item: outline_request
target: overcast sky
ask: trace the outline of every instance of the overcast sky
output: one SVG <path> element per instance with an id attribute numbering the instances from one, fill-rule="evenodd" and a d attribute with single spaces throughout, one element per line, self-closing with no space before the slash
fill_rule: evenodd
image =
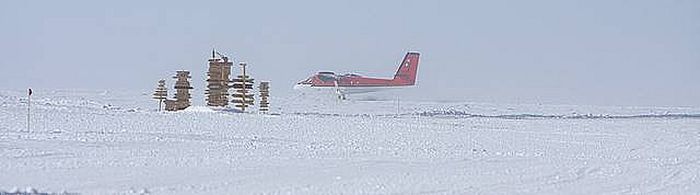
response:
<path id="1" fill-rule="evenodd" d="M 283 94 L 290 93 L 293 84 L 318 70 L 351 71 L 371 76 L 391 77 L 406 51 L 416 50 L 422 53 L 419 69 L 418 88 L 406 93 L 406 99 L 430 99 L 461 101 L 614 105 L 700 106 L 700 0 L 592 0 L 570 1 L 372 1 L 368 0 L 328 1 L 18 1 L 0 1 L 0 89 L 84 89 L 150 91 L 158 79 L 170 77 L 178 69 L 192 70 L 195 94 L 203 93 L 206 61 L 213 47 L 236 59 L 249 62 L 253 77 L 272 81 L 273 93 Z"/>

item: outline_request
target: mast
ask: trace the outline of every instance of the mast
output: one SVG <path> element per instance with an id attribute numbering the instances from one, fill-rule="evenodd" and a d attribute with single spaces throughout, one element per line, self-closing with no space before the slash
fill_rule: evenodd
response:
<path id="1" fill-rule="evenodd" d="M 265 113 L 269 112 L 269 82 L 267 81 L 261 81 L 259 87 L 259 95 L 260 97 L 259 110 L 261 113 Z"/>
<path id="2" fill-rule="evenodd" d="M 230 87 L 231 80 L 230 79 L 231 68 L 234 62 L 230 62 L 228 57 L 222 55 L 214 50 L 212 50 L 212 58 L 208 60 L 209 62 L 208 78 L 207 80 L 206 101 L 208 106 L 217 107 L 224 107 L 228 105 L 228 91 Z M 219 57 L 217 59 L 217 53 Z"/>
<path id="3" fill-rule="evenodd" d="M 191 78 L 189 71 L 181 70 L 176 72 L 176 76 L 172 77 L 176 79 L 176 82 L 174 87 L 177 93 L 174 95 L 175 99 L 174 101 L 166 101 L 166 109 L 169 108 L 168 110 L 172 111 L 183 110 L 187 108 L 191 105 L 190 98 L 191 100 L 191 95 L 189 90 L 194 88 L 190 84 L 189 79 Z M 173 103 L 173 105 L 169 106 L 168 103 Z"/>
<path id="4" fill-rule="evenodd" d="M 246 108 L 251 107 L 254 103 L 254 99 L 252 91 L 254 82 L 254 79 L 250 78 L 246 73 L 246 69 L 247 63 L 245 62 L 240 62 L 239 64 L 242 69 L 242 75 L 240 75 L 235 79 L 233 81 L 233 86 L 234 90 L 232 103 L 237 107 L 243 112 L 245 112 Z"/>
<path id="5" fill-rule="evenodd" d="M 158 85 L 153 95 L 153 99 L 155 99 L 159 101 L 159 104 L 158 111 L 161 111 L 163 101 L 167 99 L 167 91 L 166 84 L 164 79 L 162 79 L 158 81 Z"/>

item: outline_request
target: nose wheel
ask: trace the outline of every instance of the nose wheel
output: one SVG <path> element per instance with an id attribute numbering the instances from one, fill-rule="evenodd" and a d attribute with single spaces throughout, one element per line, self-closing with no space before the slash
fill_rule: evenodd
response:
<path id="1" fill-rule="evenodd" d="M 340 90 L 336 90 L 337 96 L 339 100 L 346 100 L 346 98 L 345 94 L 343 94 Z"/>

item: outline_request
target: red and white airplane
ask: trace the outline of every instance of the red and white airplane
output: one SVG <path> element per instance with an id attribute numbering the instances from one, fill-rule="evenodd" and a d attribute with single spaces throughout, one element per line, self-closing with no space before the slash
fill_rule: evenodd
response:
<path id="1" fill-rule="evenodd" d="M 353 73 L 338 75 L 333 72 L 319 72 L 302 81 L 298 82 L 293 88 L 299 90 L 308 89 L 331 89 L 338 93 L 338 97 L 344 99 L 346 94 L 353 94 L 375 92 L 390 89 L 397 89 L 415 86 L 420 53 L 416 52 L 408 52 L 399 66 L 397 71 L 393 78 L 394 79 L 382 78 L 373 78 L 361 76 Z"/>

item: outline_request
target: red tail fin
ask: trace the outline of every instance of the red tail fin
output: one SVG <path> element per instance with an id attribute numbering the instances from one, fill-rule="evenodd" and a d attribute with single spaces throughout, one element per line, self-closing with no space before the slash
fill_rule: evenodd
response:
<path id="1" fill-rule="evenodd" d="M 418 67 L 420 54 L 417 52 L 408 52 L 401 63 L 394 77 L 393 81 L 398 84 L 405 85 L 414 85 L 416 81 Z"/>

